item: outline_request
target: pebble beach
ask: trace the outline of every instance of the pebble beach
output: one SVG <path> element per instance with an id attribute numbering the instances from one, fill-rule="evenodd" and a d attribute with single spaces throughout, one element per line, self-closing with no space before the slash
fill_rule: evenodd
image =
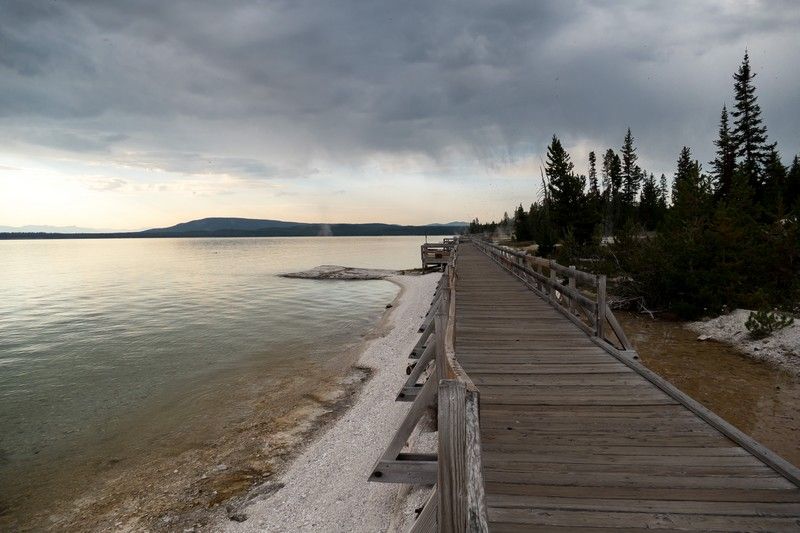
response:
<path id="1" fill-rule="evenodd" d="M 418 327 L 429 307 L 440 273 L 418 276 L 393 276 L 386 279 L 399 285 L 401 290 L 387 318 L 388 322 L 385 334 L 368 342 L 357 363 L 372 370 L 372 377 L 363 387 L 348 410 L 322 433 L 317 435 L 277 479 L 279 489 L 241 509 L 241 523 L 222 515 L 211 529 L 234 532 L 277 531 L 387 531 L 399 529 L 414 516 L 407 516 L 414 505 L 406 505 L 405 500 L 408 496 L 422 498 L 422 494 L 394 484 L 369 483 L 367 479 L 376 460 L 389 442 L 409 407 L 408 403 L 395 402 L 396 393 L 406 378 L 407 357 L 419 337 Z"/>

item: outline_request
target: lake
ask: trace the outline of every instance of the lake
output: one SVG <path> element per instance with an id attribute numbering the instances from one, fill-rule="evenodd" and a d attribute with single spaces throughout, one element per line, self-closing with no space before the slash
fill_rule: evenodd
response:
<path id="1" fill-rule="evenodd" d="M 72 240 L 0 241 L 0 484 L 0 515 L 10 516 L 33 502 L 39 507 L 54 499 L 72 497 L 99 473 L 144 456 L 163 457 L 221 437 L 226 425 L 246 417 L 254 398 L 277 413 L 330 376 L 340 374 L 354 361 L 347 355 L 378 320 L 399 289 L 388 281 L 347 282 L 286 279 L 277 274 L 331 264 L 373 268 L 418 268 L 419 248 L 425 237 L 316 237 L 296 238 Z"/>

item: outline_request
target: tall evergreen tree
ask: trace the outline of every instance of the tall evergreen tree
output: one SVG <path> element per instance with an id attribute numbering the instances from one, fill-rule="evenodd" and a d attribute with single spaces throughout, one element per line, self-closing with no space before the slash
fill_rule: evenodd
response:
<path id="1" fill-rule="evenodd" d="M 594 233 L 596 226 L 603 221 L 603 198 L 600 191 L 598 183 L 595 151 L 589 152 L 589 188 L 586 200 L 586 223 L 592 227 L 592 233 Z"/>
<path id="2" fill-rule="evenodd" d="M 797 209 L 800 212 L 800 158 L 796 155 L 793 160 L 791 167 L 787 175 L 786 184 L 783 196 L 787 210 Z"/>
<path id="3" fill-rule="evenodd" d="M 619 156 L 615 153 L 613 149 L 609 148 L 603 156 L 602 169 L 604 188 L 610 198 L 616 197 L 620 194 L 622 185 L 622 175 L 621 162 Z"/>
<path id="4" fill-rule="evenodd" d="M 763 208 L 772 216 L 778 218 L 782 218 L 785 213 L 787 207 L 784 199 L 784 194 L 786 190 L 787 176 L 788 170 L 782 163 L 779 154 L 774 144 L 770 148 L 764 163 L 765 180 L 766 182 L 764 191 Z"/>
<path id="5" fill-rule="evenodd" d="M 559 139 L 554 135 L 548 148 L 545 172 L 548 179 L 548 189 L 554 221 L 561 231 L 565 231 L 574 224 L 576 214 L 583 210 L 583 192 L 585 185 L 585 181 L 574 173 L 574 167 L 569 155 L 563 147 Z"/>
<path id="6" fill-rule="evenodd" d="M 663 213 L 667 211 L 668 205 L 667 199 L 668 197 L 668 186 L 666 174 L 662 173 L 660 178 L 659 189 L 659 206 Z"/>
<path id="7" fill-rule="evenodd" d="M 475 234 L 480 232 L 480 227 L 481 225 L 479 219 L 476 217 L 470 222 L 468 232 L 472 234 Z"/>
<path id="8" fill-rule="evenodd" d="M 716 198 L 724 198 L 729 194 L 732 184 L 736 163 L 736 149 L 730 129 L 727 108 L 723 106 L 721 114 L 718 138 L 713 142 L 717 148 L 715 158 L 710 164 L 712 168 L 712 175 L 714 178 L 714 190 Z"/>
<path id="9" fill-rule="evenodd" d="M 691 150 L 684 146 L 681 151 L 677 163 L 677 168 L 673 184 L 672 195 L 673 210 L 677 216 L 677 219 L 686 218 L 686 219 L 701 215 L 704 211 L 705 197 L 708 192 L 699 162 L 692 159 Z"/>
<path id="10" fill-rule="evenodd" d="M 641 178 L 641 173 L 636 164 L 638 157 L 634 143 L 634 139 L 628 127 L 624 140 L 621 152 L 622 156 L 623 201 L 626 208 L 632 207 L 639 189 Z"/>
<path id="11" fill-rule="evenodd" d="M 596 159 L 595 151 L 591 151 L 588 156 L 589 160 L 589 173 L 588 177 L 589 181 L 589 192 L 591 196 L 599 197 L 599 189 L 597 176 Z"/>
<path id="12" fill-rule="evenodd" d="M 642 185 L 641 195 L 639 205 L 639 218 L 643 226 L 648 230 L 654 230 L 660 221 L 659 190 L 652 172 L 648 177 L 644 178 Z"/>
<path id="13" fill-rule="evenodd" d="M 603 218 L 604 226 L 603 230 L 605 235 L 613 235 L 616 226 L 621 223 L 622 213 L 622 165 L 619 155 L 609 148 L 603 156 L 602 169 L 604 187 L 603 196 L 603 203 L 604 207 Z"/>
<path id="14" fill-rule="evenodd" d="M 542 192 L 543 198 L 541 206 L 537 206 L 537 209 L 531 208 L 530 214 L 533 239 L 536 241 L 539 255 L 546 256 L 551 254 L 557 241 L 557 233 L 554 221 L 552 215 L 552 201 L 549 190 L 549 185 L 546 176 L 542 175 Z"/>
<path id="15" fill-rule="evenodd" d="M 740 170 L 748 177 L 748 181 L 758 200 L 763 195 L 765 182 L 765 174 L 764 169 L 770 146 L 767 142 L 767 135 L 766 128 L 762 123 L 760 107 L 758 103 L 753 82 L 755 75 L 751 69 L 748 52 L 746 50 L 743 61 L 738 70 L 734 75 L 735 108 L 732 114 L 734 118 L 734 127 L 732 135 Z"/>
<path id="16" fill-rule="evenodd" d="M 531 240 L 528 217 L 521 203 L 515 211 L 513 225 L 514 223 L 514 236 L 517 241 L 527 241 Z"/>

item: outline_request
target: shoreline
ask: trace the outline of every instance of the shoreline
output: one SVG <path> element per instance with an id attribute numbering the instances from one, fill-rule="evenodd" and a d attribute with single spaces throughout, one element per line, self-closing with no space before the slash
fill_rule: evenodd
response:
<path id="1" fill-rule="evenodd" d="M 67 531 L 101 530 L 132 531 L 205 531 L 220 515 L 231 516 L 242 504 L 276 490 L 275 478 L 286 470 L 288 464 L 304 450 L 307 442 L 314 440 L 346 412 L 371 376 L 372 369 L 359 365 L 358 361 L 371 342 L 386 335 L 390 330 L 391 315 L 406 290 L 402 283 L 393 282 L 399 288 L 389 306 L 373 316 L 372 324 L 360 332 L 357 338 L 331 353 L 330 361 L 338 361 L 335 366 L 327 365 L 327 370 L 299 367 L 296 378 L 276 378 L 254 374 L 243 374 L 233 385 L 245 392 L 236 392 L 246 400 L 237 406 L 242 412 L 234 419 L 220 419 L 223 424 L 215 429 L 216 437 L 196 435 L 178 450 L 135 456 L 116 456 L 107 468 L 96 472 L 89 483 L 63 497 L 47 500 L 32 500 L 22 507 L 0 516 L 0 523 L 11 530 L 28 531 L 54 528 Z M 274 404 L 274 390 L 287 390 L 282 403 Z"/>
<path id="2" fill-rule="evenodd" d="M 800 376 L 800 322 L 795 320 L 794 324 L 774 332 L 765 338 L 761 339 L 754 339 L 749 336 L 745 323 L 751 311 L 744 309 L 737 309 L 725 314 L 711 319 L 685 323 L 685 327 L 699 335 L 698 341 L 706 341 L 711 340 L 723 343 L 730 346 L 752 360 L 768 363 L 779 368 Z"/>
<path id="3" fill-rule="evenodd" d="M 429 306 L 439 274 L 387 277 L 401 288 L 376 331 L 383 333 L 365 340 L 364 348 L 354 366 L 370 368 L 372 374 L 369 380 L 363 382 L 351 399 L 352 403 L 330 424 L 309 436 L 308 441 L 285 469 L 275 475 L 275 490 L 249 499 L 238 511 L 239 516 L 218 514 L 210 529 L 237 532 L 260 531 L 383 531 L 396 528 L 403 518 L 395 516 L 398 510 L 408 508 L 403 499 L 408 487 L 389 484 L 369 483 L 367 479 L 372 466 L 392 437 L 410 404 L 395 402 L 395 394 L 404 381 L 408 354 L 419 336 L 418 326 Z"/>

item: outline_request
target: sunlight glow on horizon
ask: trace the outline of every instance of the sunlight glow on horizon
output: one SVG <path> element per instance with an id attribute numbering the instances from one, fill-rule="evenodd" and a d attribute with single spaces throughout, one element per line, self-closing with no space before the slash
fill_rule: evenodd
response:
<path id="1" fill-rule="evenodd" d="M 216 174 L 183 174 L 158 170 L 125 169 L 95 161 L 83 165 L 73 160 L 67 162 L 50 159 L 45 167 L 42 159 L 32 160 L 0 154 L 0 226 L 18 227 L 28 225 L 73 226 L 123 231 L 162 227 L 205 217 L 235 217 L 273 219 L 301 222 L 344 223 L 378 222 L 411 225 L 470 220 L 476 216 L 482 219 L 498 218 L 518 198 L 536 199 L 538 178 L 525 176 L 524 171 L 531 167 L 526 161 L 478 171 L 478 175 L 459 175 L 457 179 L 430 177 L 429 170 L 413 164 L 406 174 L 397 159 L 376 162 L 367 169 L 347 174 L 342 169 L 289 180 L 256 180 Z M 447 198 L 459 198 L 456 203 Z"/>

